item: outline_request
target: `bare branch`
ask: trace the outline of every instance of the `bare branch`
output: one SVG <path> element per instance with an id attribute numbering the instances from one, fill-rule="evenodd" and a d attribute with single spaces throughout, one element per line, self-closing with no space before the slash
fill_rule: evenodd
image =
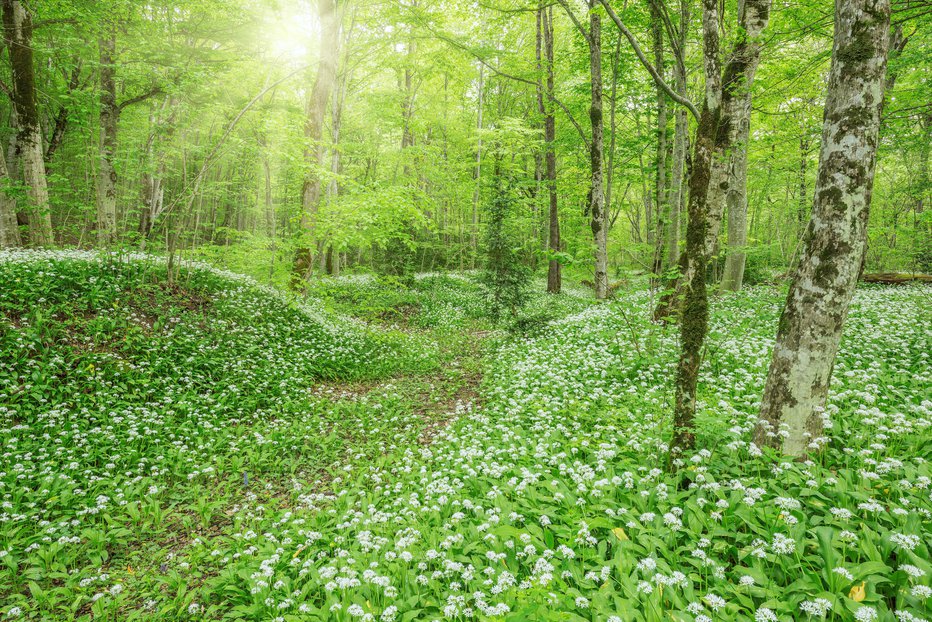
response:
<path id="1" fill-rule="evenodd" d="M 694 117 L 698 120 L 700 115 L 699 111 L 691 101 L 675 92 L 663 79 L 647 58 L 637 42 L 633 34 L 631 33 L 611 7 L 606 0 L 598 0 L 605 8 L 618 29 L 628 40 L 631 44 L 638 58 L 651 75 L 657 85 L 675 102 L 687 108 Z"/>
<path id="2" fill-rule="evenodd" d="M 126 108 L 132 105 L 139 103 L 157 95 L 161 95 L 163 91 L 161 87 L 157 86 L 150 89 L 150 90 L 139 95 L 126 100 L 117 106 L 121 113 Z"/>
<path id="3" fill-rule="evenodd" d="M 587 42 L 590 40 L 590 34 L 581 24 L 569 6 L 566 0 L 558 0 L 566 13 L 570 18 L 580 33 Z"/>

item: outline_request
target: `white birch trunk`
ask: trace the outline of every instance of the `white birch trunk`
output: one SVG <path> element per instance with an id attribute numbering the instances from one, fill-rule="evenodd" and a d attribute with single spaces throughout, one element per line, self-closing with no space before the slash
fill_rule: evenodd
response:
<path id="1" fill-rule="evenodd" d="M 812 213 L 804 239 L 804 246 L 780 322 L 761 406 L 756 441 L 779 447 L 789 456 L 805 456 L 823 433 L 823 415 L 835 356 L 865 250 L 867 226 L 882 106 L 890 23 L 890 0 L 836 0 L 834 42 L 824 115 L 820 158 Z"/>

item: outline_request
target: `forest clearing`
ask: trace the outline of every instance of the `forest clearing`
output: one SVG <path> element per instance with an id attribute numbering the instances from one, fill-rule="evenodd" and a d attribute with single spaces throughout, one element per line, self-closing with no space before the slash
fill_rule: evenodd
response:
<path id="1" fill-rule="evenodd" d="M 488 0 L 81 0 L 0 0 L 0 619 L 41 621 L 628 622 L 932 622 L 932 94 L 932 7 L 927 0 Z"/>

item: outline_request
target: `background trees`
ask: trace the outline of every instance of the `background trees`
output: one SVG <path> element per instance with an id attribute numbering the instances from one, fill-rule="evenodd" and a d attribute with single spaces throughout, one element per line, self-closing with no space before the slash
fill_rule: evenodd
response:
<path id="1" fill-rule="evenodd" d="M 693 173 L 695 120 L 676 100 L 703 101 L 702 8 L 690 1 L 609 3 L 656 74 L 645 72 L 631 43 L 613 25 L 605 6 L 570 2 L 557 9 L 511 0 L 477 8 L 464 3 L 400 2 L 386 6 L 355 0 L 330 5 L 304 1 L 162 0 L 144 5 L 114 0 L 81 9 L 68 2 L 4 1 L 3 129 L 5 197 L 0 212 L 4 244 L 129 245 L 207 255 L 247 269 L 241 258 L 261 256 L 261 276 L 285 283 L 300 248 L 311 249 L 317 273 L 358 266 L 378 270 L 476 267 L 493 195 L 483 180 L 492 168 L 486 134 L 516 123 L 532 132 L 538 145 L 531 153 L 513 153 L 528 207 L 519 213 L 528 265 L 570 268 L 587 276 L 602 294 L 625 268 L 661 272 L 675 267 L 685 244 L 685 180 Z M 721 41 L 718 63 L 744 66 L 741 78 L 725 77 L 734 104 L 728 149 L 714 167 L 726 173 L 723 183 L 713 183 L 726 231 L 711 223 L 705 280 L 732 289 L 785 271 L 797 262 L 809 210 L 832 33 L 832 8 L 828 3 L 778 8 L 761 35 L 747 19 L 757 3 L 725 3 L 716 21 Z M 930 127 L 926 14 L 905 5 L 894 11 L 890 65 L 866 260 L 868 270 L 927 270 L 932 260 L 928 211 Z M 225 135 L 231 121 L 255 95 L 271 87 Z M 595 22 L 602 31 L 596 47 L 588 33 Z"/>

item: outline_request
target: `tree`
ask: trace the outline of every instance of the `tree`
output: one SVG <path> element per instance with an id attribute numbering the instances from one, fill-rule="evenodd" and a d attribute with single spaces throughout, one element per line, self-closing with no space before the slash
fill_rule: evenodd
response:
<path id="1" fill-rule="evenodd" d="M 116 23 L 110 22 L 105 25 L 99 41 L 100 59 L 99 77 L 100 83 L 100 155 L 97 176 L 97 238 L 99 247 L 107 248 L 115 242 L 117 234 L 116 211 L 116 190 L 117 174 L 114 162 L 117 143 L 117 130 L 119 119 L 119 110 L 116 98 L 115 65 L 116 43 Z"/>
<path id="2" fill-rule="evenodd" d="M 561 251 L 560 228 L 556 182 L 557 177 L 555 148 L 554 83 L 554 36 L 552 8 L 540 5 L 537 14 L 537 49 L 538 71 L 544 74 L 539 78 L 538 95 L 538 109 L 543 119 L 547 194 L 548 198 L 548 250 L 550 254 L 548 265 L 547 289 L 549 293 L 560 293 L 562 285 L 560 261 L 555 255 Z"/>
<path id="3" fill-rule="evenodd" d="M 675 121 L 669 202 L 669 213 L 667 219 L 666 248 L 666 264 L 671 267 L 677 265 L 680 253 L 679 245 L 681 228 L 680 223 L 682 210 L 685 203 L 684 178 L 689 136 L 689 123 L 688 110 L 683 106 L 677 106 L 675 113 Z M 679 96 L 685 99 L 687 95 L 686 85 L 687 71 L 685 62 L 688 28 L 691 17 L 690 0 L 680 0 L 679 23 L 675 38 L 671 36 L 671 42 L 675 40 L 677 44 L 674 50 L 674 89 Z"/>
<path id="4" fill-rule="evenodd" d="M 11 192 L 12 179 L 10 179 L 2 149 L 0 149 L 0 249 L 20 247 L 21 243 L 20 233 L 16 216 L 16 201 Z"/>
<path id="5" fill-rule="evenodd" d="M 18 160 L 27 189 L 29 203 L 26 210 L 29 227 L 29 239 L 34 246 L 45 246 L 54 243 L 48 188 L 46 175 L 36 87 L 32 37 L 33 33 L 32 16 L 21 0 L 3 0 L 2 8 L 5 39 L 9 51 L 13 76 L 12 94 L 15 122 L 18 127 L 15 143 L 14 157 Z"/>
<path id="6" fill-rule="evenodd" d="M 590 121 L 592 128 L 592 137 L 590 145 L 590 156 L 591 178 L 590 197 L 591 227 L 595 242 L 594 288 L 596 299 L 605 299 L 608 294 L 607 261 L 607 233 L 608 221 L 606 217 L 606 208 L 603 179 L 604 142 L 603 136 L 601 53 L 601 17 L 595 9 L 597 0 L 590 0 L 590 24 L 588 36 L 590 63 L 591 98 L 590 113 Z"/>
<path id="7" fill-rule="evenodd" d="M 340 31 L 340 18 L 336 0 L 319 0 L 318 9 L 321 31 L 320 56 L 315 80 L 307 102 L 305 130 L 305 175 L 302 191 L 302 208 L 300 220 L 301 233 L 304 237 L 297 250 L 294 262 L 292 285 L 296 287 L 309 277 L 313 269 L 314 255 L 316 216 L 321 193 L 322 183 L 321 169 L 324 162 L 325 151 L 321 142 L 327 108 L 336 79 L 339 59 Z"/>
<path id="8" fill-rule="evenodd" d="M 800 457 L 819 444 L 832 369 L 846 317 L 864 255 L 884 90 L 889 38 L 890 0 L 836 0 L 834 42 L 828 83 L 815 197 L 800 259 L 792 281 L 780 322 L 763 396 L 755 438 L 758 443 L 782 448 L 784 454 Z M 786 428 L 785 440 L 780 428 Z"/>
<path id="9" fill-rule="evenodd" d="M 662 270 L 666 240 L 665 231 L 669 211 L 666 174 L 667 170 L 667 97 L 662 87 L 655 85 L 657 106 L 656 127 L 657 127 L 656 152 L 654 163 L 655 173 L 654 204 L 655 208 L 654 231 L 648 231 L 648 236 L 653 242 L 654 247 L 651 268 L 652 274 L 659 275 Z M 662 76 L 664 69 L 664 27 L 659 0 L 652 0 L 650 4 L 652 41 L 654 56 L 654 65 Z"/>
<path id="10" fill-rule="evenodd" d="M 725 198 L 728 216 L 728 254 L 722 284 L 723 289 L 735 291 L 741 289 L 746 258 L 745 248 L 747 241 L 747 154 L 750 129 L 751 105 L 751 90 L 760 58 L 761 44 L 760 37 L 769 20 L 771 0 L 748 0 L 740 5 L 738 38 L 724 77 L 725 122 L 728 134 L 727 152 L 723 155 L 725 182 Z"/>

